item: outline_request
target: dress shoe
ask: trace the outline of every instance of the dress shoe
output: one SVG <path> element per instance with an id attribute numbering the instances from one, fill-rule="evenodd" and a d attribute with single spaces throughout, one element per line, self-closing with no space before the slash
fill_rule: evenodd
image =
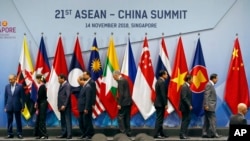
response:
<path id="1" fill-rule="evenodd" d="M 212 136 L 212 138 L 220 138 L 222 136 L 220 135 L 216 134 L 218 135 Z"/>
<path id="2" fill-rule="evenodd" d="M 65 138 L 67 139 L 72 139 L 72 136 L 68 136 L 68 137 Z"/>
<path id="3" fill-rule="evenodd" d="M 23 136 L 21 135 L 16 136 L 20 139 L 23 139 Z"/>
<path id="4" fill-rule="evenodd" d="M 9 135 L 5 138 L 13 138 L 15 136 L 11 135 Z"/>
<path id="5" fill-rule="evenodd" d="M 202 138 L 211 138 L 207 135 L 202 135 Z"/>
<path id="6" fill-rule="evenodd" d="M 83 135 L 78 138 L 79 139 L 85 139 L 86 137 L 87 136 Z"/>
<path id="7" fill-rule="evenodd" d="M 41 139 L 48 139 L 48 136 L 43 136 L 41 137 L 39 138 Z"/>
<path id="8" fill-rule="evenodd" d="M 57 138 L 66 138 L 66 136 L 60 135 L 60 136 L 55 137 Z"/>
<path id="9" fill-rule="evenodd" d="M 170 136 L 166 134 L 164 134 L 159 135 L 163 138 L 168 138 Z"/>
<path id="10" fill-rule="evenodd" d="M 180 136 L 180 139 L 189 139 L 189 137 L 184 136 Z"/>
<path id="11" fill-rule="evenodd" d="M 86 139 L 87 140 L 91 140 L 92 137 L 90 136 L 86 136 L 85 140 Z"/>

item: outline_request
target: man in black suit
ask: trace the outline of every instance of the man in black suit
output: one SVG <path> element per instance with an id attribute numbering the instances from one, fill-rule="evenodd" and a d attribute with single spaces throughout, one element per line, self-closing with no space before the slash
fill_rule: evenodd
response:
<path id="1" fill-rule="evenodd" d="M 9 76 L 9 84 L 6 85 L 5 90 L 4 105 L 4 110 L 7 114 L 8 123 L 7 126 L 8 126 L 7 129 L 8 134 L 7 138 L 12 138 L 14 137 L 13 130 L 13 125 L 12 127 L 13 119 L 13 114 L 14 114 L 16 122 L 17 128 L 17 137 L 21 139 L 23 138 L 22 133 L 21 113 L 24 109 L 24 91 L 23 86 L 17 83 L 16 82 L 16 76 L 12 74 L 10 75 Z"/>
<path id="2" fill-rule="evenodd" d="M 156 111 L 156 119 L 154 132 L 153 134 L 154 138 L 159 138 L 158 134 L 159 136 L 159 133 L 161 137 L 165 138 L 169 137 L 163 131 L 163 123 L 165 111 L 167 110 L 168 106 L 168 99 L 167 95 L 168 93 L 168 89 L 166 84 L 166 80 L 168 77 L 167 71 L 163 70 L 160 70 L 159 73 L 159 77 L 155 85 L 156 99 L 154 103 L 154 104 Z"/>
<path id="3" fill-rule="evenodd" d="M 122 76 L 120 72 L 121 71 L 115 70 L 113 73 L 113 78 L 118 82 L 117 93 L 117 103 L 118 103 L 117 107 L 119 111 L 118 112 L 118 123 L 121 134 L 122 133 L 126 134 L 127 136 L 131 136 L 130 119 L 130 114 L 132 102 L 132 100 L 130 92 L 129 85 L 128 81 L 124 78 Z"/>
<path id="4" fill-rule="evenodd" d="M 180 92 L 180 104 L 179 108 L 182 113 L 182 120 L 180 130 L 180 135 L 179 133 L 180 139 L 188 139 L 187 134 L 188 128 L 191 118 L 192 102 L 192 92 L 190 88 L 190 84 L 192 83 L 192 76 L 188 74 L 185 78 L 185 82 L 182 86 Z"/>
<path id="5" fill-rule="evenodd" d="M 247 105 L 243 103 L 239 103 L 237 107 L 238 111 L 238 114 L 236 114 L 232 116 L 231 115 L 229 126 L 232 125 L 247 125 L 247 121 L 245 117 L 245 116 L 247 112 Z"/>
<path id="6" fill-rule="evenodd" d="M 93 90 L 93 92 L 91 96 L 92 102 L 92 107 L 93 109 L 95 105 L 96 95 L 96 90 L 97 92 L 96 88 L 96 84 L 94 80 L 92 78 L 91 80 L 91 75 L 89 71 L 84 71 L 83 73 L 83 77 L 85 80 L 89 80 L 87 82 L 89 83 Z"/>
<path id="7" fill-rule="evenodd" d="M 237 107 L 238 111 L 238 113 L 230 117 L 229 128 L 229 132 L 228 141 L 234 140 L 231 134 L 230 135 L 230 130 L 232 130 L 232 126 L 237 125 L 247 125 L 247 121 L 245 117 L 246 114 L 248 110 L 247 109 L 247 105 L 244 103 L 239 103 Z"/>
<path id="8" fill-rule="evenodd" d="M 202 133 L 202 137 L 207 138 L 220 138 L 220 136 L 216 131 L 216 118 L 215 111 L 217 99 L 217 97 L 214 85 L 217 83 L 218 79 L 217 74 L 216 75 L 215 73 L 210 75 L 210 81 L 206 84 L 204 94 L 203 106 L 204 108 L 204 121 Z"/>
<path id="9" fill-rule="evenodd" d="M 88 71 L 84 71 L 83 74 L 80 79 L 79 84 L 84 84 L 80 87 L 82 87 L 78 97 L 78 108 L 80 117 L 79 118 L 79 126 L 82 133 L 80 139 L 85 139 L 83 138 L 90 139 L 94 134 L 94 129 L 92 121 L 92 113 L 95 100 L 96 88 L 95 82 L 91 79 L 90 73 Z"/>
<path id="10" fill-rule="evenodd" d="M 60 113 L 61 121 L 61 129 L 62 127 L 61 135 L 56 138 L 62 138 L 71 139 L 72 137 L 72 131 L 71 114 L 71 104 L 70 100 L 71 88 L 70 84 L 68 83 L 66 79 L 66 75 L 62 74 L 61 73 L 58 77 L 58 81 L 60 84 L 60 86 L 58 92 L 58 104 L 57 102 L 58 109 Z"/>

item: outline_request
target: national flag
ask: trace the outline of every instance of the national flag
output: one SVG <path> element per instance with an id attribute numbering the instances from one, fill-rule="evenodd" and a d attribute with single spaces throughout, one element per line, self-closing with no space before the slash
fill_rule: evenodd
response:
<path id="1" fill-rule="evenodd" d="M 131 46 L 130 39 L 128 39 L 128 42 L 126 47 L 124 56 L 122 65 L 121 72 L 124 78 L 128 80 L 129 83 L 130 93 L 132 97 L 133 88 L 136 75 L 136 73 L 137 71 L 135 62 Z M 134 116 L 138 111 L 138 109 L 134 102 L 133 103 L 131 109 L 131 116 Z"/>
<path id="2" fill-rule="evenodd" d="M 168 93 L 169 99 L 170 101 L 173 105 L 177 114 L 181 117 L 181 113 L 179 109 L 180 95 L 180 89 L 182 85 L 183 85 L 185 81 L 184 80 L 185 76 L 188 74 L 188 70 L 187 66 L 186 59 L 184 51 L 182 42 L 182 38 L 180 37 L 179 37 L 176 54 L 175 58 L 174 67 L 172 72 L 171 79 L 169 84 L 169 88 Z"/>
<path id="3" fill-rule="evenodd" d="M 34 80 L 33 84 L 33 88 L 35 88 L 35 92 L 32 92 L 32 97 L 33 101 L 36 101 L 37 97 L 37 93 L 38 85 L 35 79 L 36 74 L 42 74 L 44 77 L 47 83 L 49 81 L 50 71 L 50 65 L 49 63 L 46 49 L 43 36 L 42 35 L 40 42 L 39 49 L 37 54 L 37 58 L 36 62 L 35 71 L 33 74 L 33 80 Z"/>
<path id="4" fill-rule="evenodd" d="M 201 117 L 204 113 L 203 107 L 203 103 L 204 91 L 206 83 L 209 81 L 204 58 L 201 44 L 200 39 L 199 37 L 197 44 L 195 53 L 192 66 L 192 69 L 190 73 L 192 75 L 193 79 L 193 81 L 191 85 L 190 84 L 190 88 L 192 91 L 192 107 L 193 107 L 192 111 L 197 117 Z"/>
<path id="5" fill-rule="evenodd" d="M 27 41 L 26 36 L 24 36 L 21 53 L 20 55 L 18 68 L 17 75 L 17 83 L 19 83 L 23 85 L 25 92 L 25 98 L 24 103 L 25 101 L 25 107 L 23 112 L 22 113 L 22 114 L 26 120 L 30 119 L 30 118 L 34 112 L 34 103 L 31 98 L 31 90 L 33 81 L 32 77 L 34 70 L 32 62 Z"/>
<path id="6" fill-rule="evenodd" d="M 117 55 L 115 48 L 115 43 L 114 45 L 113 37 L 111 37 L 109 43 L 109 48 L 108 48 L 106 61 L 103 74 L 103 79 L 102 88 L 103 92 L 101 94 L 101 101 L 103 104 L 105 108 L 111 119 L 114 119 L 117 115 L 118 111 L 116 98 L 117 92 L 117 82 L 114 80 L 112 72 L 116 70 L 120 70 L 119 67 L 119 63 Z"/>
<path id="7" fill-rule="evenodd" d="M 154 72 L 152 63 L 150 55 L 147 37 L 145 37 L 143 45 L 143 47 L 138 67 L 134 84 L 133 92 L 132 97 L 140 112 L 145 120 L 149 118 L 155 111 L 154 105 L 153 104 L 155 100 L 156 97 L 155 90 L 154 86 L 155 88 L 156 79 L 154 75 Z"/>
<path id="8" fill-rule="evenodd" d="M 92 115 L 92 117 L 95 118 L 102 113 L 105 109 L 103 105 L 100 100 L 101 88 L 102 79 L 102 75 L 103 71 L 102 72 L 102 67 L 99 55 L 97 42 L 96 39 L 97 38 L 94 38 L 92 47 L 91 48 L 91 52 L 88 66 L 88 70 L 91 74 L 91 78 L 95 81 L 96 85 L 96 90 L 97 88 L 96 95 L 95 106 Z"/>
<path id="9" fill-rule="evenodd" d="M 52 108 L 55 113 L 56 117 L 60 120 L 60 114 L 57 107 L 57 99 L 59 87 L 58 76 L 59 74 L 63 74 L 67 76 L 68 72 L 65 56 L 64 51 L 62 40 L 62 39 L 61 35 L 58 40 L 57 48 L 56 51 L 53 64 L 51 70 L 50 76 L 48 84 L 47 93 L 48 97 L 48 101 L 50 104 Z"/>
<path id="10" fill-rule="evenodd" d="M 237 114 L 237 105 L 240 103 L 245 103 L 247 106 L 248 107 L 250 106 L 249 101 L 249 94 L 248 83 L 246 77 L 244 65 L 241 52 L 240 45 L 238 37 L 236 37 L 234 45 L 231 60 L 228 71 L 228 73 L 225 88 L 224 97 L 225 101 L 233 114 Z"/>
<path id="11" fill-rule="evenodd" d="M 171 74 L 172 72 L 170 63 L 167 50 L 166 44 L 164 39 L 163 36 L 160 42 L 160 49 L 159 53 L 158 60 L 156 68 L 156 76 L 157 80 L 159 78 L 158 74 L 160 70 L 166 70 L 168 74 L 168 80 L 167 78 L 166 83 L 167 87 L 168 87 L 170 79 L 171 79 Z M 174 109 L 170 101 L 168 99 L 168 108 L 166 113 L 165 111 L 165 117 L 169 116 L 167 115 L 173 112 L 174 110 Z M 166 94 L 167 96 L 167 93 Z"/>
<path id="12" fill-rule="evenodd" d="M 85 67 L 82 55 L 80 44 L 78 36 L 77 37 L 75 43 L 74 49 L 74 53 L 73 53 L 69 69 L 68 80 L 72 88 L 71 101 L 71 110 L 74 116 L 78 118 L 79 117 L 78 104 L 77 96 L 80 91 L 81 87 L 78 82 L 77 80 L 79 76 L 81 76 L 83 74 L 83 70 L 85 70 Z"/>

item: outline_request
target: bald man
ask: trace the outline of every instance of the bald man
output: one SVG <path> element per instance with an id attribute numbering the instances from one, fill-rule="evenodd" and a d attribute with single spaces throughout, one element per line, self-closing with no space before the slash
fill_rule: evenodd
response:
<path id="1" fill-rule="evenodd" d="M 246 121 L 245 116 L 247 112 L 247 105 L 243 103 L 239 103 L 237 107 L 238 111 L 238 114 L 233 115 L 230 119 L 230 123 L 228 124 L 233 125 L 247 125 L 247 119 Z"/>
<path id="2" fill-rule="evenodd" d="M 229 132 L 228 141 L 233 141 L 235 140 L 233 134 L 231 133 L 234 133 L 235 128 L 239 128 L 236 126 L 240 125 L 245 126 L 243 125 L 247 125 L 247 121 L 245 117 L 245 116 L 247 112 L 247 105 L 243 103 L 239 103 L 237 107 L 238 111 L 238 114 L 232 115 L 230 119 L 229 128 Z M 234 126 L 236 127 L 233 127 Z"/>

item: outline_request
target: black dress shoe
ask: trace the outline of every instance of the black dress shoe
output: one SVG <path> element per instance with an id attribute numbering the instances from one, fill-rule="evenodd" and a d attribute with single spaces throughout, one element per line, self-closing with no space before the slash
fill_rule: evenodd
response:
<path id="1" fill-rule="evenodd" d="M 66 138 L 66 136 L 60 135 L 60 136 L 55 137 L 57 138 Z"/>
<path id="2" fill-rule="evenodd" d="M 221 136 L 217 134 L 217 135 L 211 137 L 214 138 L 220 138 Z"/>
<path id="3" fill-rule="evenodd" d="M 23 139 L 23 136 L 21 135 L 16 136 L 20 139 Z"/>
<path id="4" fill-rule="evenodd" d="M 86 136 L 86 138 L 84 139 L 91 140 L 92 137 L 90 136 Z"/>
<path id="5" fill-rule="evenodd" d="M 43 136 L 41 137 L 39 138 L 41 139 L 48 139 L 48 136 Z"/>
<path id="6" fill-rule="evenodd" d="M 180 136 L 180 139 L 189 139 L 189 137 L 184 136 Z"/>
<path id="7" fill-rule="evenodd" d="M 77 139 L 83 139 L 87 137 L 84 135 L 81 136 Z"/>
<path id="8" fill-rule="evenodd" d="M 65 138 L 67 139 L 72 139 L 72 136 L 68 136 L 68 137 Z"/>
<path id="9" fill-rule="evenodd" d="M 9 135 L 5 138 L 13 138 L 15 136 L 11 135 Z"/>
<path id="10" fill-rule="evenodd" d="M 160 134 L 160 138 L 168 138 L 169 136 L 170 135 L 164 134 Z"/>
<path id="11" fill-rule="evenodd" d="M 202 135 L 202 138 L 211 138 L 207 135 Z"/>

